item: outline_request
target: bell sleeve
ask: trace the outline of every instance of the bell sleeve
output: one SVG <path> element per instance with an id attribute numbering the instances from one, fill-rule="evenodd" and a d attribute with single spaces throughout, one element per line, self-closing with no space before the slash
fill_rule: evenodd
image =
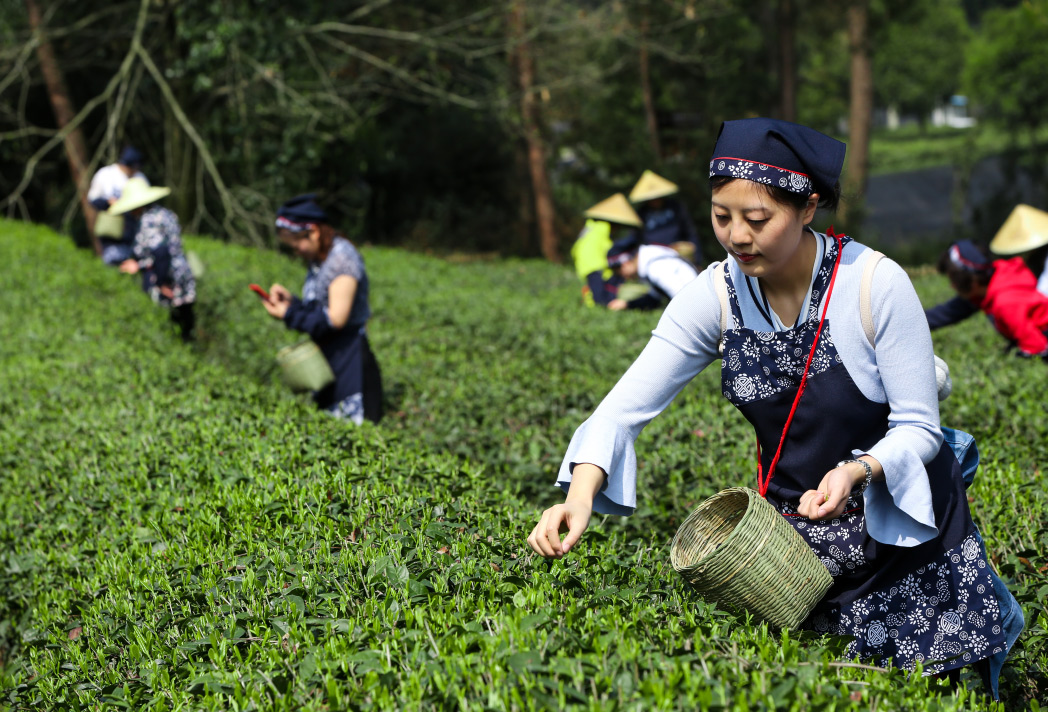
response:
<path id="1" fill-rule="evenodd" d="M 687 383 L 718 356 L 717 345 L 720 338 L 720 306 L 712 284 L 712 270 L 707 270 L 705 274 L 693 281 L 668 306 L 644 350 L 594 412 L 574 433 L 559 472 L 556 484 L 567 492 L 575 465 L 581 463 L 595 464 L 606 473 L 605 483 L 594 501 L 594 511 L 607 514 L 630 515 L 635 510 L 637 473 L 635 440 L 646 425 L 670 404 Z"/>
<path id="2" fill-rule="evenodd" d="M 888 431 L 882 439 L 867 451 L 855 450 L 853 455 L 869 454 L 883 466 L 885 480 L 872 483 L 865 491 L 867 528 L 872 538 L 882 543 L 904 547 L 912 547 L 934 538 L 938 531 L 934 514 L 931 488 L 925 465 L 937 455 L 942 442 L 931 337 L 920 301 L 906 273 L 895 263 L 884 259 L 877 270 L 873 296 L 873 312 L 875 328 L 875 365 L 880 376 L 890 409 Z"/>

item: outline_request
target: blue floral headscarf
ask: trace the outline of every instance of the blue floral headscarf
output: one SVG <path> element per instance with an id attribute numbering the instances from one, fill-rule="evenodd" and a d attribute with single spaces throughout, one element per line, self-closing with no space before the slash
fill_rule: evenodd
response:
<path id="1" fill-rule="evenodd" d="M 710 177 L 725 176 L 744 179 L 779 187 L 793 193 L 807 195 L 818 193 L 825 195 L 833 192 L 843 167 L 846 145 L 811 128 L 785 121 L 767 118 L 754 118 L 723 122 L 710 164 Z"/>

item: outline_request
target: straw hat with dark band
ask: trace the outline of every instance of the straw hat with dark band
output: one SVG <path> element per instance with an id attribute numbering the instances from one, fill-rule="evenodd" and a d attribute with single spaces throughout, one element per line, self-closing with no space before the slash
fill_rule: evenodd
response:
<path id="1" fill-rule="evenodd" d="M 674 183 L 658 175 L 650 170 L 646 169 L 631 191 L 628 199 L 633 203 L 639 203 L 679 193 L 679 187 Z"/>
<path id="2" fill-rule="evenodd" d="M 146 206 L 170 194 L 172 190 L 167 187 L 151 186 L 141 177 L 132 177 L 126 183 L 119 199 L 108 208 L 109 215 L 121 215 L 141 207 Z"/>
<path id="3" fill-rule="evenodd" d="M 639 217 L 622 193 L 617 193 L 584 211 L 583 215 L 586 217 L 618 224 L 636 227 L 641 227 L 642 223 Z"/>
<path id="4" fill-rule="evenodd" d="M 1015 207 L 1010 215 L 994 237 L 989 246 L 991 251 L 999 255 L 1013 255 L 1033 250 L 1048 244 L 1048 213 L 1024 204 L 1020 204 Z"/>

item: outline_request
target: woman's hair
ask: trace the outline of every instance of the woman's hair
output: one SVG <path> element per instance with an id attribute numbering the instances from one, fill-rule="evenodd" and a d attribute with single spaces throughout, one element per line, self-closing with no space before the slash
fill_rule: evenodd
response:
<path id="1" fill-rule="evenodd" d="M 777 186 L 754 181 L 765 194 L 777 204 L 787 207 L 791 207 L 799 212 L 807 205 L 809 196 L 803 194 L 791 192 Z M 841 190 L 840 182 L 836 182 L 829 194 L 819 194 L 818 208 L 823 208 L 832 212 L 836 210 L 840 202 Z M 735 180 L 745 180 L 733 177 L 717 175 L 710 178 L 711 190 L 716 190 Z"/>
<path id="2" fill-rule="evenodd" d="M 1048 266 L 1048 243 L 1028 253 L 1024 256 L 1024 260 L 1027 266 L 1035 276 L 1039 279 Z"/>
<path id="3" fill-rule="evenodd" d="M 993 273 L 992 269 L 976 271 L 957 264 L 950 257 L 949 247 L 940 257 L 937 264 L 937 270 L 946 276 L 954 289 L 962 295 L 968 294 L 975 285 L 985 286 L 989 284 L 990 279 Z M 990 263 L 992 259 L 987 251 L 979 245 L 974 245 L 985 257 L 986 263 Z"/>
<path id="4" fill-rule="evenodd" d="M 323 262 L 327 257 L 331 249 L 335 237 L 339 234 L 337 230 L 330 225 L 323 223 L 317 223 L 316 226 L 319 231 L 319 240 L 318 261 Z"/>
<path id="5" fill-rule="evenodd" d="M 319 244 L 317 260 L 322 263 L 327 257 L 333 244 L 334 238 L 341 234 L 333 227 L 325 223 L 311 223 L 319 230 Z M 285 229 L 281 229 L 277 231 L 280 238 L 287 245 L 289 240 L 293 240 L 309 235 L 305 232 L 292 232 Z"/>

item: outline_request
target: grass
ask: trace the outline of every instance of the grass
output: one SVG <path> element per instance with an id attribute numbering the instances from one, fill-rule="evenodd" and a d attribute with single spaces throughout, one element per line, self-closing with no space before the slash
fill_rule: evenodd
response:
<path id="1" fill-rule="evenodd" d="M 716 372 L 704 372 L 642 436 L 637 448 L 643 474 L 639 511 L 632 518 L 597 518 L 579 547 L 561 563 L 535 560 L 523 541 L 540 511 L 562 497 L 550 483 L 569 437 L 642 347 L 658 315 L 585 310 L 577 305 L 578 286 L 569 269 L 529 260 L 453 263 L 389 249 L 365 248 L 376 311 L 369 332 L 386 380 L 390 413 L 380 425 L 353 428 L 322 415 L 278 383 L 272 354 L 295 337 L 264 315 L 247 283 L 300 285 L 303 268 L 278 255 L 191 238 L 209 270 L 200 283 L 201 342 L 186 348 L 135 285 L 44 228 L 1 221 L 0 260 L 9 265 L 0 320 L 0 542 L 0 704 L 15 709 L 549 709 L 987 709 L 988 702 L 973 679 L 960 691 L 897 670 L 881 671 L 840 661 L 841 639 L 776 631 L 704 604 L 670 569 L 667 542 L 692 505 L 725 486 L 752 482 L 752 436 L 744 420 L 719 395 Z M 985 462 L 973 488 L 973 511 L 993 558 L 1023 604 L 1029 624 L 1001 680 L 1007 710 L 1048 704 L 1048 621 L 1040 604 L 1048 593 L 1048 502 L 1041 479 L 1048 441 L 1043 409 L 1048 368 L 1001 356 L 999 338 L 981 318 L 936 334 L 937 351 L 954 367 L 955 395 L 943 405 L 944 422 L 977 435 Z M 940 277 L 921 272 L 914 279 L 926 303 L 948 295 Z"/>
<path id="2" fill-rule="evenodd" d="M 1033 139 L 1026 135 L 1016 136 L 990 124 L 980 123 L 969 129 L 927 126 L 924 130 L 914 124 L 894 130 L 880 129 L 875 131 L 871 137 L 869 162 L 871 175 L 881 175 L 949 165 L 972 166 L 982 159 L 1019 150 L 1028 150 L 1034 141 L 1043 149 L 1048 143 L 1048 128 L 1040 130 Z"/>

